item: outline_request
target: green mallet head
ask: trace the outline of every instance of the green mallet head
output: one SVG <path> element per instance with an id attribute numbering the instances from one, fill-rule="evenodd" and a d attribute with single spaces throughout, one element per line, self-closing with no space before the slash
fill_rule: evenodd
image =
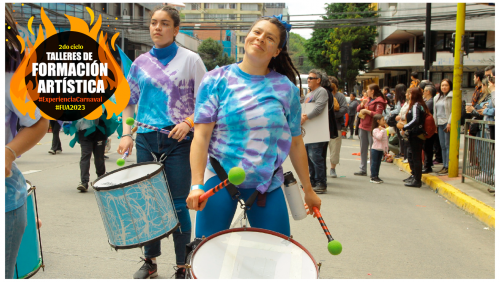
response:
<path id="1" fill-rule="evenodd" d="M 242 168 L 238 167 L 234 167 L 229 171 L 228 176 L 228 178 L 229 182 L 235 185 L 239 185 L 239 184 L 243 183 L 246 177 L 245 171 Z"/>
<path id="2" fill-rule="evenodd" d="M 126 119 L 126 124 L 131 126 L 134 125 L 134 121 L 135 121 L 133 117 L 130 117 Z"/>
<path id="3" fill-rule="evenodd" d="M 123 166 L 125 164 L 125 160 L 121 158 L 119 159 L 118 159 L 116 163 L 117 163 L 118 166 Z"/>
<path id="4" fill-rule="evenodd" d="M 335 240 L 328 242 L 328 251 L 333 255 L 339 255 L 342 251 L 342 247 L 341 243 L 336 240 Z"/>

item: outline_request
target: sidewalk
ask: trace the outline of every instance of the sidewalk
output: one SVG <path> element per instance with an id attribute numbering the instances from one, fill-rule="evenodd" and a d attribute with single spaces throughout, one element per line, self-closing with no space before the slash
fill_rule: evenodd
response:
<path id="1" fill-rule="evenodd" d="M 447 176 L 438 176 L 435 174 L 422 174 L 422 181 L 431 187 L 431 188 L 456 205 L 460 208 L 473 215 L 488 226 L 494 228 L 495 226 L 495 196 L 487 191 L 487 187 L 466 178 L 463 184 L 461 182 L 462 160 L 462 149 L 460 150 L 459 173 L 459 177 L 451 178 Z M 402 163 L 403 159 L 395 159 L 394 164 L 398 165 L 402 170 L 410 173 L 410 166 L 406 163 Z M 432 170 L 437 171 L 440 169 L 435 166 Z"/>

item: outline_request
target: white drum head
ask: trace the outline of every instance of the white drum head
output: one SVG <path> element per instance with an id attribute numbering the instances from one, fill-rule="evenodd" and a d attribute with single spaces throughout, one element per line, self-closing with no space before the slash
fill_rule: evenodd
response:
<path id="1" fill-rule="evenodd" d="M 134 165 L 120 169 L 105 176 L 96 181 L 93 186 L 96 188 L 103 188 L 112 186 L 123 185 L 127 185 L 127 183 L 133 182 L 148 175 L 152 174 L 158 170 L 162 164 L 150 163 L 148 164 L 142 164 Z"/>
<path id="2" fill-rule="evenodd" d="M 315 261 L 301 245 L 283 235 L 257 228 L 239 228 L 220 232 L 202 242 L 193 255 L 191 262 L 191 271 L 194 278 L 201 279 L 318 279 L 318 272 Z"/>

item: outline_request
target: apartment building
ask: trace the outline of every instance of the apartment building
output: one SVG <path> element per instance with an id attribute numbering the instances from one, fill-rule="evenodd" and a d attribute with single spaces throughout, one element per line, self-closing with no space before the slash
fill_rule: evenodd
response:
<path id="1" fill-rule="evenodd" d="M 409 85 L 411 72 L 416 71 L 422 80 L 424 68 L 424 61 L 422 57 L 422 49 L 424 45 L 426 3 L 378 3 L 378 9 L 381 18 L 415 17 L 423 20 L 418 22 L 401 23 L 396 25 L 378 27 L 378 34 L 377 43 L 374 47 L 374 57 L 368 64 L 369 70 L 359 75 L 358 79 L 365 87 L 371 83 L 376 83 L 380 86 L 388 86 L 392 88 L 400 82 Z M 495 22 L 494 17 L 470 17 L 465 20 L 465 32 L 474 36 L 474 52 L 463 58 L 463 69 L 462 88 L 467 89 L 465 93 L 469 92 L 474 87 L 473 78 L 473 72 L 494 63 L 495 47 Z M 452 34 L 456 29 L 456 21 L 457 3 L 432 3 L 431 30 L 437 31 L 437 58 L 430 70 L 430 80 L 437 84 L 444 78 L 453 79 L 454 58 L 450 50 Z M 466 5 L 466 11 L 479 12 L 495 8 L 484 5 L 471 3 Z M 456 16 L 444 21 L 432 21 L 432 15 L 442 15 L 449 14 Z"/>
<path id="2" fill-rule="evenodd" d="M 70 31 L 69 22 L 65 15 L 76 17 L 84 20 L 90 24 L 90 15 L 85 8 L 91 8 L 96 20 L 100 15 L 102 19 L 102 25 L 101 30 L 108 34 L 108 38 L 110 38 L 119 31 L 120 35 L 115 42 L 127 55 L 130 59 L 134 60 L 141 54 L 147 52 L 153 47 L 153 43 L 149 34 L 149 28 L 150 12 L 161 3 L 15 3 L 13 6 L 13 15 L 18 23 L 18 29 L 23 39 L 29 38 L 33 43 L 38 33 L 38 27 L 41 22 L 40 12 L 42 7 L 58 32 Z M 176 38 L 177 44 L 196 52 L 201 41 L 184 34 L 180 34 Z M 34 35 L 29 32 L 27 26 L 28 20 L 34 15 L 33 27 Z M 111 50 L 117 60 L 120 60 L 118 53 Z"/>

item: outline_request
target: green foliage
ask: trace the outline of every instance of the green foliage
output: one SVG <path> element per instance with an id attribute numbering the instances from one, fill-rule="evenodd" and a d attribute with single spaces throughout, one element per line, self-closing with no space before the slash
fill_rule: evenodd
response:
<path id="1" fill-rule="evenodd" d="M 223 51 L 223 46 L 219 43 L 211 38 L 208 38 L 202 42 L 198 48 L 198 52 L 204 63 L 208 71 L 213 70 L 217 66 L 221 67 L 225 65 L 231 64 L 235 62 L 234 58 L 230 57 L 225 53 Z"/>
<path id="2" fill-rule="evenodd" d="M 349 85 L 354 85 L 357 76 L 360 70 L 366 70 L 366 64 L 372 57 L 373 52 L 372 49 L 377 35 L 376 26 L 351 26 L 345 26 L 347 27 L 327 29 L 315 29 L 311 39 L 309 39 L 306 45 L 306 51 L 313 64 L 319 68 L 323 69 L 330 75 L 338 76 L 341 52 L 340 47 L 343 42 L 352 42 L 352 62 L 348 69 L 346 77 Z M 372 13 L 360 14 L 351 14 L 348 12 L 354 12 L 373 11 L 369 3 L 333 3 L 331 4 L 326 4 L 326 15 L 322 17 L 324 20 L 339 19 L 349 19 L 369 17 L 375 17 L 376 15 Z"/>
<path id="3" fill-rule="evenodd" d="M 314 66 L 308 58 L 305 48 L 305 43 L 306 45 L 307 40 L 298 34 L 291 32 L 288 45 L 288 52 L 291 59 L 294 65 L 301 74 L 307 74 L 310 70 L 314 68 Z M 303 66 L 299 65 L 299 58 L 301 55 L 303 58 Z"/>

